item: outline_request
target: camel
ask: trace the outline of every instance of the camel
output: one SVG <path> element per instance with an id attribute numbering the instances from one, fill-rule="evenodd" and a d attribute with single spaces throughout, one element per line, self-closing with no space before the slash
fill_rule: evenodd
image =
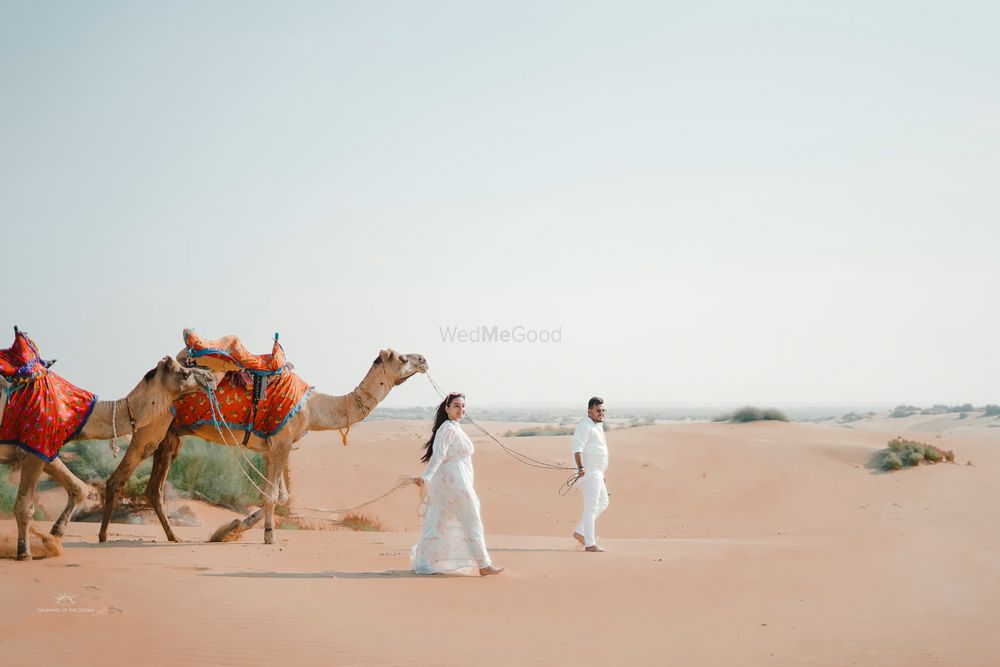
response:
<path id="1" fill-rule="evenodd" d="M 413 375 L 427 371 L 428 367 L 425 357 L 417 354 L 399 354 L 391 349 L 381 351 L 366 375 L 351 393 L 337 396 L 313 393 L 302 408 L 277 433 L 266 439 L 251 435 L 246 445 L 248 449 L 264 453 L 266 472 L 263 480 L 256 480 L 263 490 L 264 544 L 273 544 L 273 517 L 275 504 L 288 502 L 287 462 L 292 445 L 310 431 L 344 429 L 366 418 L 373 408 L 385 398 L 393 387 L 399 385 Z M 155 453 L 153 466 L 146 492 L 147 497 L 158 517 L 169 541 L 180 542 L 170 526 L 163 504 L 163 484 L 173 460 L 178 456 L 184 435 L 193 435 L 207 441 L 228 446 L 241 446 L 240 439 L 210 424 L 196 427 L 180 427 L 166 417 L 160 422 L 147 428 L 153 435 L 165 428 L 166 435 L 154 447 L 130 447 L 118 467 L 106 483 L 104 512 L 99 537 L 100 542 L 106 542 L 108 525 L 122 488 L 140 462 L 151 453 Z M 223 541 L 227 533 L 238 529 L 247 529 L 259 522 L 262 510 L 258 510 L 241 520 L 235 519 L 226 530 L 217 531 L 211 541 Z M 136 438 L 148 443 L 150 437 L 141 428 Z"/>
<path id="2" fill-rule="evenodd" d="M 74 440 L 111 439 L 116 435 L 136 434 L 138 429 L 146 428 L 164 414 L 168 414 L 173 401 L 185 394 L 214 386 L 216 375 L 205 369 L 184 367 L 172 357 L 166 355 L 136 386 L 125 398 L 114 401 L 97 401 L 89 416 L 75 436 Z M 65 508 L 51 529 L 53 536 L 62 536 L 66 525 L 79 503 L 87 497 L 89 487 L 72 473 L 58 457 L 49 463 L 13 445 L 0 445 L 0 463 L 20 462 L 20 481 L 14 508 L 18 529 L 17 560 L 31 560 L 30 546 L 27 541 L 27 535 L 34 510 L 33 500 L 38 480 L 43 469 L 67 490 L 69 498 Z"/>

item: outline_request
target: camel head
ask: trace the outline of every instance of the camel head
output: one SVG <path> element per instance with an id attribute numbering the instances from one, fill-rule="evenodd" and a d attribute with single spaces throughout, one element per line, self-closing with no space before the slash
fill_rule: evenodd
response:
<path id="1" fill-rule="evenodd" d="M 203 391 L 216 386 L 216 378 L 212 372 L 204 368 L 183 366 L 174 358 L 166 355 L 158 364 L 145 375 L 144 381 L 149 384 L 157 383 L 163 391 L 174 398 L 197 391 Z"/>
<path id="2" fill-rule="evenodd" d="M 378 357 L 374 360 L 374 365 L 384 364 L 383 369 L 392 380 L 393 386 L 397 386 L 417 373 L 424 373 L 429 369 L 426 359 L 423 355 L 415 354 L 398 354 L 394 349 L 381 350 Z"/>

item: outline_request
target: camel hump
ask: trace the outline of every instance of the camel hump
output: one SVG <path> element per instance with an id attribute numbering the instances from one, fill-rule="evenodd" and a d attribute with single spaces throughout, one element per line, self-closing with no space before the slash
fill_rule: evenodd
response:
<path id="1" fill-rule="evenodd" d="M 286 357 L 276 334 L 271 353 L 264 355 L 254 355 L 247 350 L 235 334 L 216 339 L 203 339 L 193 329 L 187 328 L 182 332 L 186 348 L 182 353 L 185 358 L 195 360 L 198 365 L 206 366 L 212 370 L 229 371 L 251 370 L 261 373 L 275 373 L 281 371 L 286 365 Z"/>

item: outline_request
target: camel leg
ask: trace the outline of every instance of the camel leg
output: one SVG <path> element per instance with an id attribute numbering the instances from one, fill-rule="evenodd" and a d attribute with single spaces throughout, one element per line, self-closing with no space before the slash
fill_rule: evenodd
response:
<path id="1" fill-rule="evenodd" d="M 34 511 L 34 496 L 38 481 L 46 461 L 36 456 L 27 456 L 21 464 L 19 485 L 14 506 L 14 512 L 18 530 L 17 547 L 17 560 L 31 560 L 30 546 L 27 537 L 28 530 Z"/>
<path id="2" fill-rule="evenodd" d="M 64 533 L 66 525 L 71 518 L 78 505 L 88 497 L 91 488 L 73 474 L 60 459 L 56 458 L 44 465 L 44 471 L 65 489 L 68 495 L 67 504 L 50 531 L 52 535 L 61 537 Z"/>
<path id="3" fill-rule="evenodd" d="M 180 542 L 173 531 L 165 511 L 163 500 L 163 488 L 171 465 L 178 455 L 181 447 L 181 439 L 175 431 L 168 430 L 167 434 L 155 451 L 152 472 L 146 488 L 146 496 L 158 517 L 168 540 L 172 542 Z"/>
<path id="4" fill-rule="evenodd" d="M 292 444 L 290 438 L 279 436 L 270 438 L 269 442 L 266 472 L 267 485 L 262 488 L 266 492 L 263 498 L 265 526 L 264 531 L 264 544 L 274 544 L 273 528 L 274 524 L 273 520 L 275 503 L 280 497 L 280 485 L 284 470 L 287 466 L 288 458 Z"/>
<path id="5" fill-rule="evenodd" d="M 281 481 L 281 503 L 290 503 L 291 484 L 290 479 L 290 466 L 286 464 Z"/>
<path id="6" fill-rule="evenodd" d="M 107 541 L 107 533 L 112 514 L 117 504 L 121 490 L 142 460 L 149 456 L 161 442 L 164 438 L 173 418 L 169 413 L 162 418 L 138 430 L 116 469 L 106 482 L 102 524 L 99 533 L 99 540 L 102 544 Z"/>

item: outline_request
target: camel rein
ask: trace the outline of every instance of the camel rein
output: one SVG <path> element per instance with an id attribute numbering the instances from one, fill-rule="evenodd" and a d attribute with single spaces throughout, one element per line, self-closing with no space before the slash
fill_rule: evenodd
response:
<path id="1" fill-rule="evenodd" d="M 222 409 L 214 392 L 211 388 L 205 388 L 208 396 L 213 423 L 223 443 L 230 451 L 238 468 L 256 490 L 261 493 L 262 498 L 272 498 L 273 503 L 280 506 L 290 506 L 289 497 L 282 501 L 276 493 L 273 499 L 270 493 L 265 492 L 246 471 L 243 465 L 232 450 L 239 449 L 244 461 L 266 484 L 273 487 L 274 483 L 261 473 L 239 445 L 237 438 L 225 420 Z M 297 506 L 301 509 L 328 514 L 347 514 L 372 504 L 384 498 L 398 490 L 412 484 L 413 478 L 406 476 L 400 476 L 392 487 L 376 497 L 351 507 L 334 509 L 308 506 Z M 232 446 L 220 427 L 220 423 L 225 426 L 232 439 Z M 421 504 L 425 496 L 422 490 L 421 495 Z M 328 518 L 321 518 L 321 520 L 336 521 Z M 314 519 L 314 517 L 298 517 Z M 383 373 L 386 380 L 385 372 L 383 367 Z M 372 395 L 365 390 L 365 394 Z"/>
<path id="2" fill-rule="evenodd" d="M 576 469 L 568 466 L 564 466 L 536 459 L 505 445 L 466 414 L 463 418 L 492 440 L 517 462 L 530 467 L 551 470 L 574 470 L 573 474 L 569 476 L 560 488 L 558 492 L 561 497 L 567 495 L 579 479 Z M 447 394 L 430 375 L 426 374 L 428 379 L 436 393 L 443 399 Z"/>

